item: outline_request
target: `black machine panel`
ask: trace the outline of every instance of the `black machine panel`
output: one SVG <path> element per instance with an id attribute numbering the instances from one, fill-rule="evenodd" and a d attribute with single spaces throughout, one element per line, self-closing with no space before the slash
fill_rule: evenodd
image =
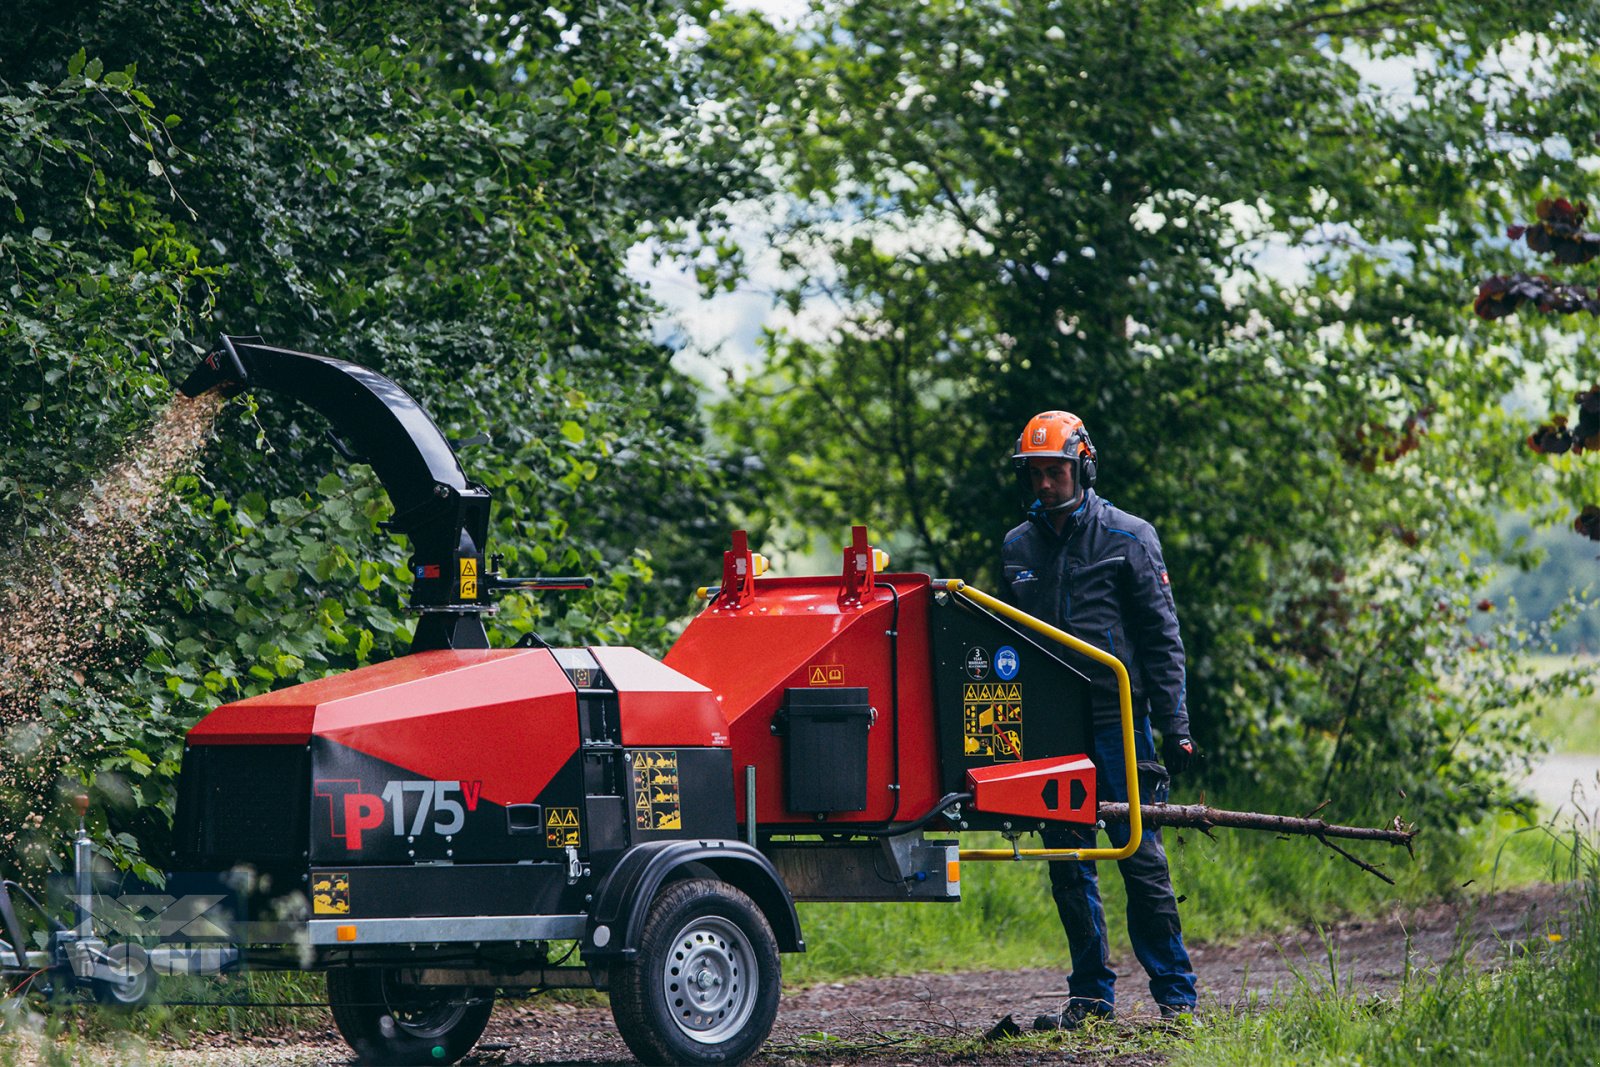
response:
<path id="1" fill-rule="evenodd" d="M 475 863 L 557 859 L 569 845 L 583 850 L 588 846 L 582 818 L 582 756 L 575 751 L 537 796 L 519 798 L 512 804 L 496 803 L 481 795 L 481 783 L 470 780 L 436 781 L 322 737 L 312 738 L 313 771 L 307 792 L 311 801 L 310 835 L 311 859 L 318 865 L 410 864 L 432 862 Z"/>
<path id="2" fill-rule="evenodd" d="M 965 791 L 967 768 L 1091 752 L 1091 723 L 1088 678 L 1065 660 L 1066 652 L 1058 646 L 981 609 L 962 597 L 942 593 L 934 597 L 930 612 L 943 792 Z"/>
<path id="3" fill-rule="evenodd" d="M 553 914 L 581 908 L 581 893 L 569 884 L 565 862 L 527 864 L 318 867 L 311 875 L 313 917 L 408 918 L 477 915 Z"/>
<path id="4" fill-rule="evenodd" d="M 650 749 L 626 749 L 628 825 L 632 842 L 685 838 L 733 838 L 737 836 L 733 797 L 732 751 L 724 748 L 692 748 Z"/>
<path id="5" fill-rule="evenodd" d="M 225 870 L 246 859 L 260 869 L 304 868 L 306 862 L 310 757 L 304 745 L 190 745 L 185 751 L 180 776 L 175 833 L 175 858 L 178 868 L 196 870 Z"/>

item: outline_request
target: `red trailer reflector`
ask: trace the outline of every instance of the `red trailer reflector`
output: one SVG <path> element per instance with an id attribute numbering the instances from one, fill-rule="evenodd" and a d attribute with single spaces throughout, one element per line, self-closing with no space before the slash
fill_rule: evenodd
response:
<path id="1" fill-rule="evenodd" d="M 1092 824 L 1096 821 L 1095 768 L 1088 756 L 1078 755 L 970 768 L 967 773 L 968 791 L 973 794 L 972 808 L 983 812 L 1012 815 L 1030 819 Z"/>

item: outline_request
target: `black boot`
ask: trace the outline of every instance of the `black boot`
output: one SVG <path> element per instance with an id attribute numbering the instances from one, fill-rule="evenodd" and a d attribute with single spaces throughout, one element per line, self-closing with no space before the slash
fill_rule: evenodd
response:
<path id="1" fill-rule="evenodd" d="M 1038 1015 L 1033 1023 L 1035 1031 L 1075 1030 L 1081 1027 L 1090 1019 L 1101 1020 L 1108 1020 L 1116 1017 L 1113 1009 L 1103 1004 L 1092 1002 L 1071 1002 L 1062 1012 Z"/>

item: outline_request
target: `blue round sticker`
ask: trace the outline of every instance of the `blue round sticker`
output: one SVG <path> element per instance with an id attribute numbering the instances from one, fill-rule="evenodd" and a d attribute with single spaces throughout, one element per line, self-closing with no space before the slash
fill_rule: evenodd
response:
<path id="1" fill-rule="evenodd" d="M 996 650 L 993 661 L 995 673 L 1001 680 L 1010 681 L 1016 676 L 1020 668 L 1020 661 L 1016 650 L 1010 646 L 1002 646 Z"/>

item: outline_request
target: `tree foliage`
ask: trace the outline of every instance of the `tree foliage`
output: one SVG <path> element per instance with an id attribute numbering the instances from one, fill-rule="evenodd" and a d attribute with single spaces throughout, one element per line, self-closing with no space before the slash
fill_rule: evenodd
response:
<path id="1" fill-rule="evenodd" d="M 501 641 L 536 627 L 551 638 L 659 644 L 664 621 L 723 534 L 719 464 L 700 432 L 695 391 L 651 337 L 650 306 L 623 263 L 642 226 L 689 212 L 716 187 L 714 158 L 690 152 L 699 123 L 668 41 L 704 13 L 697 4 L 322 4 L 307 0 L 147 0 L 68 5 L 20 0 L 0 16 L 0 381 L 0 545 L 21 568 L 59 559 L 108 464 L 171 400 L 172 386 L 221 332 L 261 334 L 275 344 L 354 359 L 405 383 L 452 438 L 489 431 L 493 446 L 462 453 L 469 476 L 491 485 L 499 502 L 492 536 L 512 573 L 594 573 L 602 580 L 592 598 L 507 597 L 494 626 Z M 36 707 L 8 709 L 12 760 L 25 750 L 48 783 L 59 766 L 93 782 L 126 846 L 160 846 L 181 732 L 213 704 L 396 654 L 409 640 L 403 544 L 379 530 L 388 500 L 367 469 L 337 456 L 317 416 L 276 399 L 244 397 L 223 411 L 215 445 L 157 513 L 131 516 L 155 554 L 93 576 L 104 603 L 74 631 L 75 662 L 36 694 Z M 9 798 L 6 826 L 37 827 L 28 810 L 55 816 L 38 792 Z M 48 841 L 49 825 L 5 844 L 10 857 Z M 14 567 L 5 577 L 13 598 L 28 586 Z M 42 721 L 58 743 L 38 748 Z"/>
<path id="2" fill-rule="evenodd" d="M 1495 275 L 1481 282 L 1474 310 L 1483 319 L 1494 321 L 1527 307 L 1546 314 L 1600 313 L 1600 299 L 1580 283 L 1555 281 L 1547 275 L 1518 272 L 1509 276 Z M 1523 239 L 1529 248 L 1563 265 L 1587 263 L 1600 253 L 1600 235 L 1584 229 L 1589 210 L 1587 203 L 1545 199 L 1536 206 L 1536 222 L 1509 226 L 1506 233 L 1511 240 Z M 1535 453 L 1555 455 L 1600 451 L 1600 384 L 1577 392 L 1572 398 L 1577 407 L 1577 423 L 1569 428 L 1568 416 L 1558 412 L 1527 437 L 1527 444 Z M 1572 523 L 1575 531 L 1588 539 L 1600 541 L 1600 506 L 1592 502 L 1585 504 Z"/>
<path id="3" fill-rule="evenodd" d="M 1388 795 L 1418 772 L 1437 784 L 1439 818 L 1483 812 L 1520 740 L 1486 728 L 1514 681 L 1484 687 L 1482 663 L 1529 639 L 1510 626 L 1496 638 L 1466 638 L 1462 611 L 1478 578 L 1455 564 L 1462 546 L 1493 541 L 1492 510 L 1545 493 L 1500 402 L 1525 383 L 1595 375 L 1593 349 L 1557 353 L 1530 336 L 1514 347 L 1475 325 L 1466 307 L 1475 281 L 1508 255 L 1496 222 L 1531 194 L 1580 181 L 1591 145 L 1575 138 L 1600 118 L 1591 70 L 1596 13 L 1553 3 L 1244 4 L 918 1 L 819 5 L 800 26 L 782 30 L 755 18 L 725 22 L 715 40 L 735 119 L 782 167 L 768 200 L 782 213 L 772 235 L 800 275 L 788 295 L 794 309 L 831 297 L 833 319 L 773 337 L 768 362 L 721 411 L 726 432 L 768 461 L 770 517 L 823 527 L 865 519 L 935 570 L 995 581 L 998 538 L 1016 520 L 1018 500 L 1006 460 L 1018 429 L 1034 411 L 1064 406 L 1084 417 L 1101 452 L 1102 491 L 1161 530 L 1191 658 L 1189 697 L 1216 773 L 1271 779 L 1304 798 L 1321 786 L 1353 804 Z M 1402 88 L 1382 93 L 1362 71 L 1401 72 Z"/>

